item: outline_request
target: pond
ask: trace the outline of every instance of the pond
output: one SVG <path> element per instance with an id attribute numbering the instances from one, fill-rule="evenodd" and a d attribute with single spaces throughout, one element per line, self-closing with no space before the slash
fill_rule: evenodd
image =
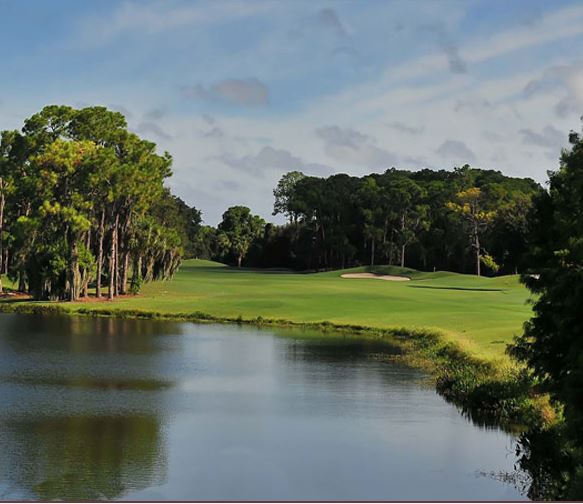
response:
<path id="1" fill-rule="evenodd" d="M 518 490 L 498 475 L 512 473 L 515 462 L 515 438 L 497 429 L 477 426 L 435 393 L 424 373 L 389 358 L 399 351 L 386 342 L 313 332 L 159 321 L 1 314 L 0 319 L 0 499 L 131 500 L 441 500 L 524 500 Z"/>

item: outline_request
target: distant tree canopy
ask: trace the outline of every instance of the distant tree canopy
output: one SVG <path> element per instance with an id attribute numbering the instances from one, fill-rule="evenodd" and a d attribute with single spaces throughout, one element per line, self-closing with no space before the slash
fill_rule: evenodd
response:
<path id="1" fill-rule="evenodd" d="M 422 170 L 415 172 L 391 169 L 382 174 L 373 174 L 360 178 L 342 174 L 323 178 L 306 176 L 298 172 L 291 172 L 283 176 L 274 191 L 274 214 L 284 214 L 289 222 L 281 226 L 269 224 L 250 246 L 246 260 L 248 265 L 264 267 L 284 267 L 307 270 L 335 268 L 363 264 L 396 264 L 428 270 L 437 269 L 481 273 L 484 265 L 488 273 L 512 273 L 522 269 L 527 237 L 527 217 L 534 197 L 543 190 L 534 180 L 506 177 L 499 172 L 472 168 L 466 165 L 453 171 Z M 207 232 L 207 251 L 214 250 L 214 258 L 225 257 L 224 248 L 217 243 L 217 233 Z"/>
<path id="2" fill-rule="evenodd" d="M 427 270 L 433 269 L 481 273 L 484 267 L 487 273 L 514 273 L 523 269 L 528 231 L 528 217 L 533 198 L 544 189 L 531 179 L 506 177 L 498 171 L 476 169 L 466 166 L 449 171 L 424 170 L 413 172 L 392 168 L 381 174 L 371 174 L 360 178 L 342 174 L 323 178 L 308 176 L 296 171 L 284 174 L 274 190 L 274 215 L 283 214 L 289 222 L 283 225 L 265 224 L 262 232 L 255 234 L 246 251 L 240 258 L 245 265 L 260 267 L 282 267 L 303 270 L 341 268 L 355 265 L 396 264 Z M 205 226 L 195 238 L 195 256 L 238 263 L 237 255 L 221 229 L 227 224 L 221 223 L 218 229 Z"/>
<path id="3" fill-rule="evenodd" d="M 172 195 L 162 184 L 171 174 L 171 158 L 168 153 L 156 154 L 156 145 L 128 131 L 124 115 L 99 107 L 90 107 L 79 110 L 66 106 L 48 106 L 25 121 L 21 131 L 2 131 L 0 145 L 0 272 L 18 281 L 19 290 L 28 292 L 38 299 L 77 299 L 86 295 L 90 284 L 95 286 L 97 296 L 101 296 L 106 285 L 109 297 L 129 292 L 131 286 L 135 291 L 143 281 L 170 277 L 177 267 L 190 235 L 194 236 L 201 215 Z"/>
<path id="4" fill-rule="evenodd" d="M 248 254 L 250 248 L 254 241 L 262 236 L 266 224 L 264 220 L 258 216 L 251 214 L 250 209 L 243 206 L 232 206 L 222 215 L 222 221 L 218 227 L 218 231 L 217 240 L 224 256 L 229 257 L 234 257 L 238 267 L 241 267 L 243 258 Z"/>
<path id="5" fill-rule="evenodd" d="M 480 239 L 489 224 L 494 220 L 496 213 L 495 209 L 485 210 L 482 192 L 479 187 L 471 187 L 456 194 L 456 201 L 446 203 L 447 208 L 451 210 L 463 218 L 469 236 L 469 240 L 473 252 L 475 256 L 476 275 L 481 276 L 481 265 L 485 257 L 490 258 L 484 261 L 493 269 L 494 260 L 489 255 L 483 256 Z M 494 199 L 494 201 L 487 201 L 491 207 L 496 207 L 499 202 Z"/>

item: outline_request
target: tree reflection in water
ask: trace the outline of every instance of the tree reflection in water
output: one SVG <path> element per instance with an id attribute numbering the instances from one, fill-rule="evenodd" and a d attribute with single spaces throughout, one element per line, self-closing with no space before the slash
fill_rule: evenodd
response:
<path id="1" fill-rule="evenodd" d="M 109 500 L 121 498 L 129 492 L 161 484 L 166 480 L 167 454 L 163 432 L 164 391 L 173 386 L 172 363 L 166 350 L 179 342 L 179 338 L 163 337 L 182 334 L 181 324 L 99 318 L 4 316 L 0 358 L 0 499 L 80 500 Z"/>
<path id="2" fill-rule="evenodd" d="M 569 481 L 575 469 L 575 465 L 569 445 L 564 435 L 562 424 L 545 430 L 536 429 L 526 430 L 521 426 L 501 424 L 492 412 L 484 412 L 462 407 L 458 407 L 463 415 L 475 424 L 483 428 L 500 428 L 516 436 L 515 452 L 517 459 L 514 472 L 508 473 L 498 472 L 480 473 L 479 476 L 492 478 L 512 485 L 531 500 L 539 501 L 548 500 L 561 500 L 570 499 L 570 490 Z"/>
<path id="3" fill-rule="evenodd" d="M 8 489 L 16 488 L 36 499 L 45 500 L 110 500 L 118 498 L 131 491 L 163 483 L 165 479 L 165 451 L 159 418 L 150 416 L 116 417 L 82 416 L 72 417 L 4 420 L 0 423 L 2 446 L 0 457 L 0 465 L 4 480 L 9 482 Z"/>
<path id="4" fill-rule="evenodd" d="M 476 476 L 491 478 L 513 486 L 523 495 L 532 500 L 553 500 L 569 498 L 568 479 L 575 467 L 560 427 L 543 431 L 539 430 L 525 431 L 524 427 L 501 422 L 492 411 L 482 411 L 455 404 L 461 414 L 475 425 L 484 429 L 500 429 L 516 437 L 514 448 L 517 460 L 513 472 L 479 472 Z M 291 345 L 286 349 L 288 359 L 295 360 L 301 365 L 310 361 L 333 363 L 344 361 L 388 358 L 399 353 L 398 347 L 381 341 L 338 338 L 338 344 L 324 344 L 309 331 L 300 337 L 302 345 Z M 339 374 L 335 386 L 341 386 L 342 382 L 351 378 Z M 392 385 L 399 378 L 399 374 L 393 374 L 389 377 Z M 411 379 L 411 375 L 407 374 L 405 379 Z"/>

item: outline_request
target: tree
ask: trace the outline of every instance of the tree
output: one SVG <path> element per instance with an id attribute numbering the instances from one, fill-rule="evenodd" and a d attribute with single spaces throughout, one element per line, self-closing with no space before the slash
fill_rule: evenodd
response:
<path id="1" fill-rule="evenodd" d="M 448 203 L 461 204 L 456 195 L 473 188 L 480 190 L 479 206 L 481 211 L 496 211 L 492 221 L 479 226 L 480 268 L 486 267 L 491 272 L 514 273 L 522 264 L 527 249 L 525 225 L 531 198 L 542 189 L 534 180 L 508 177 L 497 171 L 476 169 L 466 165 L 452 170 L 421 170 L 413 172 L 392 168 L 381 174 L 372 174 L 359 178 L 339 174 L 324 178 L 308 176 L 293 178 L 284 176 L 276 190 L 276 213 L 287 212 L 290 222 L 278 229 L 272 228 L 262 243 L 262 257 L 258 250 L 247 260 L 259 265 L 275 265 L 300 269 L 317 269 L 384 262 L 401 264 L 420 269 L 439 269 L 463 272 L 476 270 L 476 249 L 469 222 L 448 207 Z M 473 239 L 468 254 L 468 237 Z M 266 257 L 268 253 L 278 257 Z"/>
<path id="2" fill-rule="evenodd" d="M 452 211 L 461 217 L 465 222 L 471 245 L 475 255 L 475 267 L 476 275 L 480 276 L 481 272 L 481 262 L 482 248 L 480 242 L 481 235 L 495 216 L 495 211 L 491 210 L 489 211 L 482 209 L 482 192 L 478 187 L 473 187 L 466 190 L 458 192 L 456 196 L 457 201 L 448 202 L 446 206 Z"/>
<path id="3" fill-rule="evenodd" d="M 376 181 L 373 177 L 367 177 L 362 180 L 357 196 L 358 204 L 363 220 L 363 232 L 365 239 L 369 241 L 370 245 L 370 266 L 373 266 L 375 261 L 375 246 L 378 241 L 382 239 L 383 233 L 382 223 L 383 219 L 383 209 L 381 206 L 381 191 Z"/>
<path id="4" fill-rule="evenodd" d="M 295 188 L 298 182 L 306 176 L 298 171 L 292 171 L 283 175 L 273 192 L 275 199 L 273 215 L 276 215 L 282 213 L 290 220 L 288 221 L 295 223 L 298 217 L 298 211 L 294 207 L 293 199 L 295 194 Z"/>
<path id="5" fill-rule="evenodd" d="M 219 240 L 222 247 L 229 250 L 235 257 L 237 266 L 241 267 L 243 258 L 246 256 L 253 241 L 262 235 L 265 225 L 265 221 L 256 215 L 252 215 L 249 208 L 242 206 L 233 206 L 223 213 L 222 220 L 218 227 L 220 233 Z"/>
<path id="6" fill-rule="evenodd" d="M 559 170 L 549 173 L 550 183 L 549 190 L 540 194 L 535 198 L 533 215 L 529 232 L 530 266 L 528 273 L 523 276 L 523 281 L 536 296 L 533 318 L 525 325 L 524 333 L 511 349 L 511 353 L 527 364 L 538 381 L 541 389 L 549 392 L 554 400 L 560 401 L 564 406 L 564 415 L 572 437 L 579 450 L 583 450 L 583 247 L 583 140 L 580 135 L 572 133 L 569 138 L 572 149 L 563 152 Z M 583 465 L 580 454 L 579 471 L 583 475 Z"/>
<path id="7" fill-rule="evenodd" d="M 103 107 L 89 107 L 79 110 L 64 106 L 49 106 L 25 120 L 22 131 L 3 131 L 1 137 L 0 150 L 0 274 L 5 272 L 18 281 L 19 291 L 26 291 L 38 299 L 76 299 L 87 295 L 90 282 L 94 283 L 97 297 L 102 296 L 102 280 L 108 280 L 108 297 L 127 292 L 130 267 L 134 263 L 134 278 L 168 278 L 179 265 L 188 219 L 164 189 L 164 180 L 170 176 L 171 157 L 167 153 L 157 154 L 156 145 L 128 131 L 124 116 Z M 157 206 L 166 198 L 171 199 L 170 208 L 176 211 L 159 212 Z M 134 246 L 139 241 L 143 247 Z"/>
<path id="8" fill-rule="evenodd" d="M 195 236 L 191 240 L 190 244 L 192 257 L 199 259 L 212 259 L 218 256 L 217 233 L 217 229 L 211 226 L 205 225 L 199 228 Z"/>
<path id="9" fill-rule="evenodd" d="M 493 255 L 497 257 L 499 262 L 506 273 L 518 273 L 519 268 L 525 267 L 524 260 L 528 251 L 529 216 L 532 209 L 534 195 L 538 193 L 525 193 L 518 191 L 513 191 L 505 195 L 504 200 L 499 203 L 495 217 L 489 227 L 486 238 L 490 244 L 488 248 Z"/>
<path id="10" fill-rule="evenodd" d="M 390 181 L 387 188 L 390 212 L 396 217 L 396 221 L 394 229 L 400 249 L 400 263 L 401 267 L 405 267 L 405 258 L 407 246 L 418 239 L 418 233 L 422 230 L 427 230 L 430 225 L 428 218 L 428 206 L 424 204 L 425 192 L 417 183 L 405 177 L 399 176 Z"/>

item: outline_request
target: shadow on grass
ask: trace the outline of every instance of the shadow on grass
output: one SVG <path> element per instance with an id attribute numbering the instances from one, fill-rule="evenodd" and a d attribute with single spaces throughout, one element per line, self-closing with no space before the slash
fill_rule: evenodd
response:
<path id="1" fill-rule="evenodd" d="M 488 292 L 505 292 L 505 289 L 489 288 L 478 288 L 466 287 L 444 286 L 437 286 L 415 285 L 407 285 L 411 288 L 424 289 L 449 290 L 467 291 Z"/>
<path id="2" fill-rule="evenodd" d="M 29 303 L 33 301 L 31 296 L 25 294 L 15 293 L 15 291 L 8 291 L 7 293 L 5 288 L 5 293 L 0 296 L 0 303 L 4 304 Z"/>
<path id="3" fill-rule="evenodd" d="M 216 273 L 239 274 L 267 274 L 265 275 L 274 274 L 290 274 L 313 273 L 312 271 L 306 272 L 300 272 L 284 268 L 250 268 L 244 267 L 240 268 L 228 266 L 182 266 L 181 271 L 183 272 L 187 271 L 192 272 L 211 273 L 216 274 Z"/>

